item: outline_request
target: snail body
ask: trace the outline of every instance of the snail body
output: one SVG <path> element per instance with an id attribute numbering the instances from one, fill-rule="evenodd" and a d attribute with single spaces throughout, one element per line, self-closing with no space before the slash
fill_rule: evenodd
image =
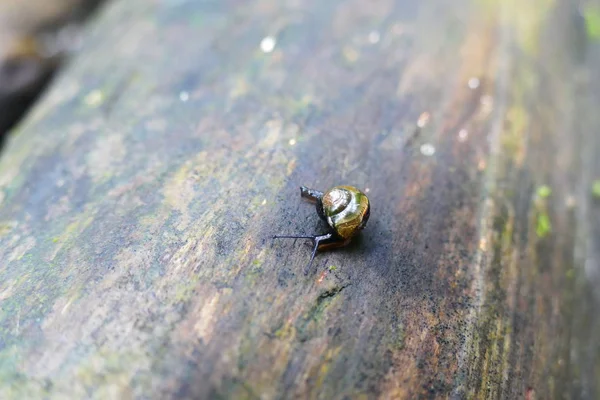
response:
<path id="1" fill-rule="evenodd" d="M 349 244 L 352 238 L 358 234 L 365 227 L 370 215 L 370 203 L 367 195 L 355 187 L 346 185 L 333 187 L 324 193 L 304 186 L 300 187 L 302 197 L 316 204 L 317 213 L 329 226 L 332 232 L 322 235 L 300 236 L 296 235 L 276 236 L 272 238 L 300 238 L 312 240 L 314 245 L 312 256 L 305 270 L 305 275 L 308 271 L 317 251 L 327 248 L 343 247 Z"/>

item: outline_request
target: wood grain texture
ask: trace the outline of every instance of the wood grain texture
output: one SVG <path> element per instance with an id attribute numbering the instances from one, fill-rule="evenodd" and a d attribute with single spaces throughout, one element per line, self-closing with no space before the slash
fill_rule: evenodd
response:
<path id="1" fill-rule="evenodd" d="M 600 393 L 600 295 L 600 204 L 590 190 L 600 175 L 599 149 L 600 47 L 593 29 L 594 5 L 561 0 L 503 1 L 281 1 L 118 1 L 111 3 L 89 29 L 84 48 L 26 120 L 13 133 L 0 160 L 0 398 L 215 398 L 406 399 L 410 398 L 595 399 Z M 313 206 L 300 200 L 299 185 L 325 190 L 341 183 L 368 189 L 372 210 L 368 227 L 350 248 L 319 254 L 308 278 L 301 273 L 311 251 L 299 242 L 270 242 L 273 234 L 323 232 Z M 268 35 L 276 40 L 272 49 L 259 44 Z"/>

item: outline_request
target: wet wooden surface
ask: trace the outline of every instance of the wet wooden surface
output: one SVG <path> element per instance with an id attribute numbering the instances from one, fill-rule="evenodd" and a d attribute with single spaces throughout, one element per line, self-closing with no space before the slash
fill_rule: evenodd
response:
<path id="1" fill-rule="evenodd" d="M 88 29 L 83 49 L 5 145 L 0 162 L 0 395 L 4 399 L 41 398 L 231 398 L 406 399 L 410 398 L 595 399 L 600 395 L 600 199 L 600 157 L 600 114 L 600 8 L 563 0 L 513 1 L 295 1 L 209 2 L 122 0 L 108 6 Z M 371 219 L 363 235 L 349 248 L 317 255 L 312 275 L 301 274 L 311 250 L 300 242 L 271 242 L 270 234 L 323 232 L 313 207 L 299 200 L 300 184 L 322 189 L 338 184 L 352 184 L 367 190 L 372 204 Z"/>

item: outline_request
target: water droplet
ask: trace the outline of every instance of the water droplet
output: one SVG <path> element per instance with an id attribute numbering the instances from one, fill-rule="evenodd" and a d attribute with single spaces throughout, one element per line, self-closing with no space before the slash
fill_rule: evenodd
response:
<path id="1" fill-rule="evenodd" d="M 480 81 L 478 78 L 474 77 L 473 77 L 469 79 L 468 83 L 468 87 L 471 89 L 475 89 L 479 87 L 480 85 Z"/>
<path id="2" fill-rule="evenodd" d="M 264 206 L 265 204 L 266 206 L 267 200 L 265 199 L 263 199 L 262 203 L 260 204 Z"/>
<path id="3" fill-rule="evenodd" d="M 182 102 L 187 102 L 189 99 L 189 93 L 185 91 L 181 91 L 183 92 L 180 92 L 179 97 Z"/>
<path id="4" fill-rule="evenodd" d="M 366 188 L 365 191 L 365 193 L 369 193 L 370 192 L 370 188 Z"/>
<path id="5" fill-rule="evenodd" d="M 458 134 L 459 141 L 464 142 L 468 137 L 468 131 L 465 129 L 461 129 Z"/>
<path id="6" fill-rule="evenodd" d="M 371 44 L 375 44 L 379 42 L 380 40 L 380 36 L 379 32 L 375 31 L 369 32 L 368 39 Z"/>
<path id="7" fill-rule="evenodd" d="M 289 144 L 290 146 L 294 146 L 296 143 L 296 139 L 293 138 L 289 140 Z"/>
<path id="8" fill-rule="evenodd" d="M 104 93 L 100 90 L 93 90 L 86 96 L 84 100 L 85 104 L 91 107 L 96 107 L 100 105 L 104 102 Z"/>
<path id="9" fill-rule="evenodd" d="M 420 150 L 423 155 L 427 156 L 431 156 L 435 154 L 435 148 L 432 144 L 428 143 L 424 143 L 426 144 L 421 145 Z"/>
<path id="10" fill-rule="evenodd" d="M 260 44 L 260 46 L 261 50 L 265 53 L 271 53 L 274 49 L 276 45 L 276 40 L 275 38 L 271 36 L 266 36 L 268 37 L 263 38 Z"/>

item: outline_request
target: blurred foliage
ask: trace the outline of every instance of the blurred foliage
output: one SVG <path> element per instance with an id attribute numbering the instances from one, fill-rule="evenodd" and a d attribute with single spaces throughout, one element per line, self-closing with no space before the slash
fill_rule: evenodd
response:
<path id="1" fill-rule="evenodd" d="M 537 191 L 537 195 L 541 198 L 546 198 L 550 196 L 551 192 L 552 192 L 550 187 L 546 185 L 543 185 L 539 187 Z"/>
<path id="2" fill-rule="evenodd" d="M 540 213 L 538 216 L 537 224 L 536 229 L 536 233 L 538 237 L 542 238 L 546 236 L 551 232 L 552 228 L 552 226 L 548 214 L 544 213 Z"/>
<path id="3" fill-rule="evenodd" d="M 594 5 L 590 5 L 585 8 L 583 13 L 585 20 L 587 35 L 591 38 L 596 40 L 600 40 L 600 6 Z"/>
<path id="4" fill-rule="evenodd" d="M 600 180 L 595 180 L 592 185 L 592 195 L 596 198 L 600 198 Z"/>

